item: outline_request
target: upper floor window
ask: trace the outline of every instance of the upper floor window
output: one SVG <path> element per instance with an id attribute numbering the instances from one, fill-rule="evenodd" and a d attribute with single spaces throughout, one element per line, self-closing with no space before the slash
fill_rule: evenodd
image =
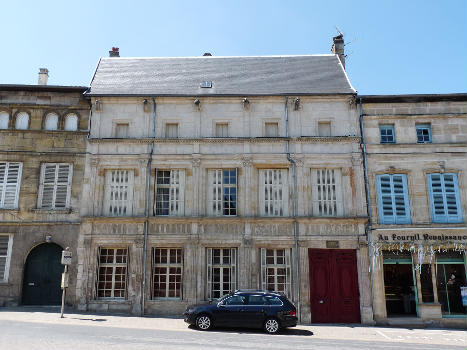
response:
<path id="1" fill-rule="evenodd" d="M 216 123 L 216 137 L 228 137 L 228 123 Z"/>
<path id="2" fill-rule="evenodd" d="M 16 119 L 15 128 L 19 130 L 27 130 L 29 127 L 29 117 L 28 113 L 24 112 L 20 112 L 16 117 Z"/>
<path id="3" fill-rule="evenodd" d="M 435 173 L 431 174 L 428 174 L 428 182 L 430 198 L 431 216 L 434 223 L 453 223 L 462 222 L 462 216 L 457 175 L 453 173 Z"/>
<path id="4" fill-rule="evenodd" d="M 208 195 L 208 214 L 214 216 L 233 216 L 237 215 L 237 169 L 216 169 L 214 170 L 208 170 L 208 177 L 209 184 Z"/>
<path id="5" fill-rule="evenodd" d="M 417 139 L 417 143 L 431 143 L 432 141 L 431 129 L 431 125 L 429 124 L 417 124 L 416 127 Z"/>
<path id="6" fill-rule="evenodd" d="M 0 129 L 8 129 L 9 125 L 9 114 L 6 112 L 0 112 Z"/>
<path id="7" fill-rule="evenodd" d="M 65 125 L 64 129 L 67 131 L 76 131 L 78 128 L 78 117 L 76 114 L 72 113 L 70 114 L 68 114 L 65 118 Z"/>
<path id="8" fill-rule="evenodd" d="M 16 162 L 0 162 L 0 208 L 9 209 L 14 209 L 18 207 L 18 203 L 20 188 L 22 169 L 22 163 Z"/>
<path id="9" fill-rule="evenodd" d="M 118 138 L 126 138 L 128 137 L 129 127 L 129 123 L 117 123 L 115 126 L 115 136 Z"/>
<path id="10" fill-rule="evenodd" d="M 51 209 L 64 209 L 70 207 L 70 202 L 72 182 L 72 175 L 73 165 L 64 163 L 45 163 L 47 164 L 42 164 L 38 200 L 38 208 Z"/>
<path id="11" fill-rule="evenodd" d="M 407 178 L 405 174 L 385 174 L 383 175 L 377 175 L 378 202 L 380 224 L 407 224 L 411 222 L 409 201 L 407 185 Z"/>
<path id="12" fill-rule="evenodd" d="M 380 125 L 379 130 L 380 128 L 380 143 L 384 144 L 389 143 L 395 143 L 395 138 L 394 125 Z"/>
<path id="13" fill-rule="evenodd" d="M 134 170 L 108 170 L 105 175 L 104 211 L 104 215 L 111 216 L 131 216 L 133 211 L 133 197 L 134 175 Z"/>
<path id="14" fill-rule="evenodd" d="M 259 197 L 260 216 L 288 216 L 288 180 L 287 176 L 288 172 L 287 169 L 267 169 L 265 170 L 260 170 L 259 175 L 259 183 L 260 187 L 259 192 Z"/>
<path id="15" fill-rule="evenodd" d="M 185 177 L 185 170 L 156 170 L 156 177 L 155 200 L 154 209 L 155 215 L 180 216 L 184 215 L 184 199 Z"/>
<path id="16" fill-rule="evenodd" d="M 313 216 L 343 216 L 343 203 L 342 196 L 341 173 L 340 169 L 313 169 L 311 174 L 312 188 L 312 196 Z"/>
<path id="17" fill-rule="evenodd" d="M 265 136 L 268 137 L 277 137 L 279 136 L 278 123 L 276 122 L 266 122 L 265 125 Z"/>
<path id="18" fill-rule="evenodd" d="M 165 126 L 165 137 L 168 138 L 178 138 L 178 123 L 167 123 Z"/>
<path id="19" fill-rule="evenodd" d="M 9 268 L 11 257 L 13 235 L 0 235 L 0 282 L 8 282 Z"/>
<path id="20" fill-rule="evenodd" d="M 329 122 L 318 122 L 318 135 L 321 137 L 327 137 L 331 136 L 331 123 Z"/>
<path id="21" fill-rule="evenodd" d="M 58 115 L 54 113 L 49 113 L 46 117 L 44 126 L 45 130 L 57 130 L 58 128 Z"/>

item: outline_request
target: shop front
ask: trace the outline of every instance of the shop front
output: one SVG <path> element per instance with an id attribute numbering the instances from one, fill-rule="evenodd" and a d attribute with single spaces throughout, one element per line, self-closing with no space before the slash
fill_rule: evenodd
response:
<path id="1" fill-rule="evenodd" d="M 399 322 L 430 323 L 465 326 L 467 319 L 467 301 L 465 295 L 467 289 L 466 274 L 466 256 L 467 236 L 465 232 L 445 233 L 430 233 L 382 232 L 374 229 L 370 245 L 372 252 L 372 268 L 375 320 L 381 324 L 390 324 L 397 319 Z"/>

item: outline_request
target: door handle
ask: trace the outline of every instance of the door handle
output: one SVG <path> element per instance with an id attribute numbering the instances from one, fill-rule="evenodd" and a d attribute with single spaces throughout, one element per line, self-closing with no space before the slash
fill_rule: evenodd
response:
<path id="1" fill-rule="evenodd" d="M 35 286 L 35 283 L 34 282 L 30 282 L 29 281 L 28 286 Z"/>
<path id="2" fill-rule="evenodd" d="M 324 300 L 319 300 L 319 303 L 322 304 L 324 303 Z"/>

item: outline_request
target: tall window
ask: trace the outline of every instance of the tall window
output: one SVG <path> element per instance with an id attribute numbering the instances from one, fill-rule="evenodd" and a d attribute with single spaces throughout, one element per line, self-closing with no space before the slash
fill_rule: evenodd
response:
<path id="1" fill-rule="evenodd" d="M 265 136 L 268 137 L 277 137 L 279 136 L 278 123 L 276 122 L 266 122 L 265 125 Z"/>
<path id="2" fill-rule="evenodd" d="M 235 248 L 207 248 L 206 252 L 207 254 L 207 299 L 216 299 L 232 291 L 236 290 L 236 254 L 237 252 Z"/>
<path id="3" fill-rule="evenodd" d="M 65 125 L 64 129 L 67 131 L 76 131 L 78 128 L 78 117 L 76 114 L 72 113 L 70 114 L 68 114 L 65 118 Z"/>
<path id="4" fill-rule="evenodd" d="M 155 202 L 154 209 L 155 215 L 182 216 L 184 213 L 184 198 L 185 178 L 185 174 L 184 170 L 156 170 L 156 177 Z"/>
<path id="5" fill-rule="evenodd" d="M 45 163 L 47 164 L 42 164 L 38 200 L 38 208 L 59 209 L 70 208 L 70 202 L 72 183 L 72 175 L 73 165 L 64 163 Z"/>
<path id="6" fill-rule="evenodd" d="M 216 137 L 228 137 L 228 123 L 216 123 Z"/>
<path id="7" fill-rule="evenodd" d="M 451 223 L 462 222 L 462 214 L 457 175 L 453 173 L 435 173 L 431 174 L 428 174 L 428 182 L 430 198 L 431 216 L 433 222 L 440 223 Z"/>
<path id="8" fill-rule="evenodd" d="M 260 170 L 259 175 L 259 179 L 260 189 L 259 193 L 260 197 L 260 215 L 265 216 L 287 216 L 289 203 L 288 199 L 288 182 L 287 175 L 288 173 L 286 169 L 269 169 L 265 170 Z"/>
<path id="9" fill-rule="evenodd" d="M 20 112 L 16 117 L 16 119 L 15 128 L 19 130 L 25 130 L 29 128 L 29 115 L 25 112 Z"/>
<path id="10" fill-rule="evenodd" d="M 54 113 L 49 113 L 46 117 L 44 126 L 45 130 L 57 130 L 58 128 L 58 115 Z"/>
<path id="11" fill-rule="evenodd" d="M 126 296 L 127 276 L 128 248 L 105 248 L 101 247 L 99 250 L 99 257 L 97 285 L 97 298 L 107 298 L 124 299 Z"/>
<path id="12" fill-rule="evenodd" d="M 326 137 L 331 136 L 331 123 L 329 122 L 318 122 L 318 135 L 321 137 Z"/>
<path id="13" fill-rule="evenodd" d="M 208 214 L 214 216 L 235 216 L 237 213 L 237 169 L 216 169 L 208 171 L 209 188 L 208 197 Z"/>
<path id="14" fill-rule="evenodd" d="M 380 143 L 384 144 L 391 143 L 395 143 L 395 138 L 394 125 L 380 125 Z"/>
<path id="15" fill-rule="evenodd" d="M 104 215 L 113 216 L 131 216 L 133 208 L 133 194 L 134 174 L 133 170 L 108 170 L 106 173 L 104 203 Z"/>
<path id="16" fill-rule="evenodd" d="M 342 196 L 341 173 L 340 169 L 316 169 L 312 171 L 311 177 L 312 183 L 312 194 L 313 216 L 343 216 L 343 203 Z"/>
<path id="17" fill-rule="evenodd" d="M 153 248 L 153 298 L 181 298 L 182 284 L 182 265 L 183 257 L 181 248 Z"/>
<path id="18" fill-rule="evenodd" d="M 9 125 L 9 114 L 6 112 L 0 112 L 0 129 L 8 129 Z"/>
<path id="19" fill-rule="evenodd" d="M 0 208 L 7 209 L 14 209 L 18 207 L 18 200 L 19 196 L 21 179 L 22 169 L 22 163 L 10 162 L 0 162 Z"/>
<path id="20" fill-rule="evenodd" d="M 410 209 L 406 175 L 402 174 L 386 174 L 377 176 L 378 203 L 380 223 L 383 224 L 406 224 L 411 222 L 410 213 Z"/>
<path id="21" fill-rule="evenodd" d="M 165 137 L 168 138 L 178 138 L 178 123 L 167 123 L 165 126 Z"/>
<path id="22" fill-rule="evenodd" d="M 261 273 L 262 289 L 264 290 L 280 292 L 290 296 L 291 286 L 291 276 L 290 249 L 269 249 L 261 248 Z"/>
<path id="23" fill-rule="evenodd" d="M 417 139 L 417 143 L 431 143 L 432 141 L 431 129 L 431 125 L 429 124 L 417 124 L 416 127 Z"/>
<path id="24" fill-rule="evenodd" d="M 12 235 L 0 235 L 0 282 L 7 282 L 8 280 L 10 260 L 11 258 L 12 243 L 13 237 Z"/>

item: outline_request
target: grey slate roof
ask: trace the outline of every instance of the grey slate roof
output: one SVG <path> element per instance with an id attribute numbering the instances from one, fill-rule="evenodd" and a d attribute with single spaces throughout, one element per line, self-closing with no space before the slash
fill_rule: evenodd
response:
<path id="1" fill-rule="evenodd" d="M 101 58 L 97 67 L 89 89 L 86 95 L 93 96 L 113 95 L 118 96 L 245 96 L 263 95 L 303 95 L 326 94 L 352 94 L 356 93 L 349 81 L 345 72 L 336 55 L 308 55 L 303 56 L 208 57 L 150 58 Z M 212 88 L 200 88 L 201 81 L 212 81 Z"/>

